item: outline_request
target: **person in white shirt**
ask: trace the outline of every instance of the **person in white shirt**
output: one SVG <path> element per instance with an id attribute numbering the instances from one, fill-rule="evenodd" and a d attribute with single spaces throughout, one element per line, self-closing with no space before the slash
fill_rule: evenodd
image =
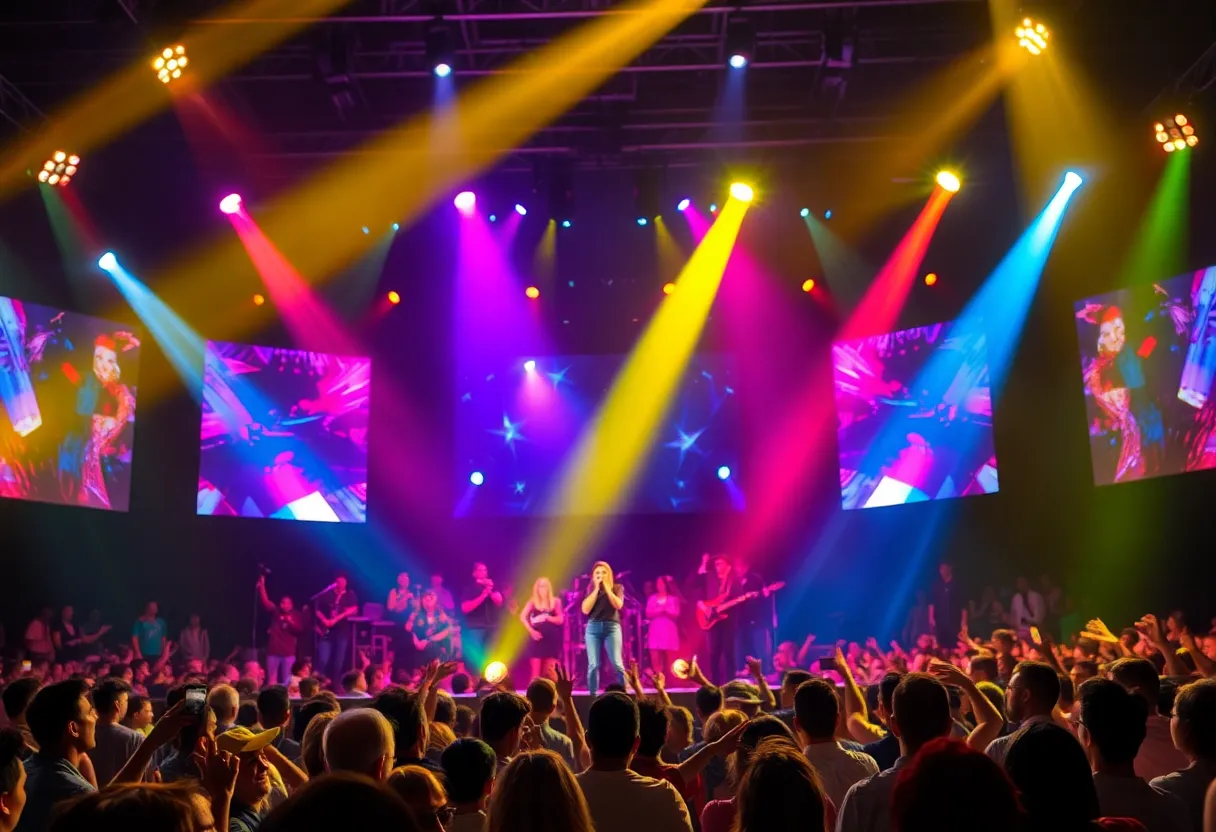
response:
<path id="1" fill-rule="evenodd" d="M 1030 634 L 1030 627 L 1039 627 L 1043 625 L 1046 612 L 1046 605 L 1042 595 L 1030 587 L 1028 580 L 1024 577 L 1018 577 L 1016 581 L 1016 592 L 1011 601 L 1011 614 L 1013 627 L 1017 630 L 1020 637 L 1027 638 Z"/>
<path id="2" fill-rule="evenodd" d="M 1136 775 L 1134 763 L 1145 736 L 1146 703 L 1144 699 L 1126 690 L 1116 682 L 1105 679 L 1089 679 L 1082 685 L 1079 698 L 1081 709 L 1078 736 L 1090 762 L 1101 816 L 1132 818 L 1141 822 L 1149 832 L 1189 832 L 1191 821 L 1184 803 L 1178 798 L 1152 786 Z"/>
<path id="3" fill-rule="evenodd" d="M 1189 810 L 1193 829 L 1197 832 L 1203 828 L 1203 813 L 1205 793 L 1216 780 L 1216 679 L 1209 678 L 1191 683 L 1180 689 L 1175 698 L 1171 728 L 1176 746 L 1191 762 L 1186 768 L 1151 780 L 1151 785 L 1181 799 Z"/>
<path id="4" fill-rule="evenodd" d="M 1012 723 L 1023 725 L 1052 721 L 1053 710 L 1059 699 L 1060 689 L 1059 677 L 1051 666 L 1043 662 L 1022 661 L 1017 665 L 1005 693 L 1007 719 Z M 1003 767 L 1013 736 L 1013 732 L 990 742 L 986 750 L 988 756 Z"/>
<path id="5" fill-rule="evenodd" d="M 446 832 L 484 832 L 487 828 L 487 817 L 486 808 L 494 786 L 497 767 L 497 758 L 493 749 L 481 740 L 473 738 L 463 738 L 455 741 L 443 751 L 440 759 L 450 802 L 455 811 L 451 821 L 445 827 Z"/>
<path id="6" fill-rule="evenodd" d="M 879 769 L 874 759 L 866 754 L 846 749 L 837 741 L 836 736 L 840 726 L 841 708 L 835 687 L 823 679 L 811 679 L 798 687 L 794 697 L 794 725 L 797 736 L 807 758 L 819 774 L 824 790 L 835 806 L 840 806 L 849 788 L 859 781 L 878 773 Z"/>
<path id="7" fill-rule="evenodd" d="M 669 782 L 642 776 L 630 771 L 628 767 L 639 743 L 639 713 L 636 703 L 623 693 L 608 693 L 591 704 L 586 735 L 592 758 L 591 768 L 577 776 L 597 832 L 692 832 L 691 819 L 683 798 Z"/>
<path id="8" fill-rule="evenodd" d="M 1185 754 L 1176 747 L 1171 729 L 1170 719 L 1159 714 L 1160 680 L 1155 666 L 1146 659 L 1135 657 L 1125 657 L 1112 662 L 1106 669 L 1106 677 L 1116 682 L 1129 692 L 1140 696 L 1148 705 L 1148 717 L 1146 723 L 1146 735 L 1135 761 L 1135 774 L 1146 781 L 1186 768 L 1190 763 Z"/>

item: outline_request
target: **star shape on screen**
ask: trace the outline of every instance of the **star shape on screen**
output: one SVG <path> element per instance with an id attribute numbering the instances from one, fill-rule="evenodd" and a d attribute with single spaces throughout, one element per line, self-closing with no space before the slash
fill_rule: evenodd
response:
<path id="1" fill-rule="evenodd" d="M 528 441 L 520 431 L 520 427 L 524 424 L 524 419 L 517 422 L 512 422 L 508 414 L 504 412 L 502 423 L 503 426 L 501 430 L 489 430 L 491 434 L 502 436 L 504 441 L 514 454 L 515 449 L 514 444 L 517 441 Z"/>
<path id="2" fill-rule="evenodd" d="M 550 372 L 546 374 L 550 380 L 554 388 L 557 389 L 564 383 L 566 383 L 566 374 L 571 367 L 567 366 L 556 372 Z"/>
<path id="3" fill-rule="evenodd" d="M 519 495 L 523 494 L 526 486 L 526 482 L 516 481 L 513 486 L 513 490 L 514 494 Z"/>
<path id="4" fill-rule="evenodd" d="M 679 452 L 679 461 L 678 465 L 682 465 L 687 453 L 692 452 L 701 452 L 695 446 L 696 442 L 704 432 L 705 428 L 691 432 L 687 432 L 681 427 L 677 426 L 676 429 L 678 435 L 677 439 L 671 441 L 666 443 L 665 447 L 677 449 Z"/>
<path id="5" fill-rule="evenodd" d="M 461 402 L 470 402 L 472 399 L 472 392 L 465 392 L 461 397 Z"/>

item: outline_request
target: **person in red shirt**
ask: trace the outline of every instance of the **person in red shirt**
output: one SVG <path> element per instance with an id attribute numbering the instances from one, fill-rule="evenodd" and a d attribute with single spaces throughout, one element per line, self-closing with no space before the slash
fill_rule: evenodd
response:
<path id="1" fill-rule="evenodd" d="M 296 659 L 298 638 L 305 628 L 304 618 L 294 607 L 293 599 L 289 596 L 284 595 L 277 606 L 268 597 L 265 582 L 265 575 L 259 578 L 256 586 L 261 604 L 273 617 L 270 625 L 267 630 L 268 638 L 266 651 L 267 657 L 268 683 L 289 686 L 291 679 L 291 671 Z"/>

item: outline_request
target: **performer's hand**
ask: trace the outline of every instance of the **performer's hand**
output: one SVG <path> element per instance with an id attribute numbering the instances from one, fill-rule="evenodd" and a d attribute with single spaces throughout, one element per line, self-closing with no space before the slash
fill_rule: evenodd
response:
<path id="1" fill-rule="evenodd" d="M 413 642 L 416 649 L 420 651 L 425 650 L 426 646 L 426 642 L 422 640 L 415 636 L 413 639 Z"/>
<path id="2" fill-rule="evenodd" d="M 540 641 L 543 637 L 542 633 L 535 629 L 530 629 L 529 633 L 530 637 L 533 641 Z"/>

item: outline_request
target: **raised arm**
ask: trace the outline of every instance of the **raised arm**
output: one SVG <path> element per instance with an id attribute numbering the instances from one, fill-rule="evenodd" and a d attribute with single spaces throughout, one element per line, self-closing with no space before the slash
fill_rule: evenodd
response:
<path id="1" fill-rule="evenodd" d="M 467 600 L 461 602 L 461 610 L 466 615 L 470 614 L 480 606 L 491 594 L 491 590 L 487 587 L 483 587 L 481 594 L 475 598 Z"/>
<path id="2" fill-rule="evenodd" d="M 968 696 L 977 724 L 966 739 L 966 743 L 970 748 L 983 752 L 999 734 L 1004 722 L 999 711 L 967 675 L 958 668 L 945 662 L 935 661 L 930 665 L 930 672 L 946 685 L 960 688 Z"/>
<path id="3" fill-rule="evenodd" d="M 590 615 L 592 610 L 599 595 L 600 589 L 600 584 L 596 582 L 593 586 L 592 592 L 585 596 L 581 603 L 581 610 L 584 615 Z"/>
<path id="4" fill-rule="evenodd" d="M 1186 670 L 1173 647 L 1169 643 L 1156 616 L 1152 614 L 1146 614 L 1135 626 L 1161 653 L 1164 659 L 1166 676 L 1180 677 L 1188 675 Z"/>
<path id="5" fill-rule="evenodd" d="M 845 724 L 849 736 L 859 742 L 872 742 L 883 738 L 885 734 L 881 727 L 870 722 L 865 700 L 841 650 L 837 648 L 833 657 L 833 663 L 837 672 L 842 678 L 844 684 Z"/>
<path id="6" fill-rule="evenodd" d="M 573 683 L 565 666 L 559 662 L 555 668 L 557 679 L 556 684 L 558 696 L 562 704 L 566 722 L 567 733 L 573 744 L 574 756 L 581 770 L 587 769 L 590 765 L 590 752 L 585 740 L 584 732 L 580 717 L 573 698 Z"/>
<path id="7" fill-rule="evenodd" d="M 1216 665 L 1198 647 L 1193 636 L 1188 630 L 1184 629 L 1179 634 L 1180 642 L 1193 658 L 1197 669 L 1204 677 L 1209 678 L 1216 676 Z"/>
<path id="8" fill-rule="evenodd" d="M 624 606 L 624 587 L 618 584 L 614 584 L 613 586 L 606 594 L 607 599 L 614 609 L 619 610 Z"/>
<path id="9" fill-rule="evenodd" d="M 777 700 L 768 685 L 763 672 L 762 660 L 748 656 L 746 660 L 747 667 L 758 687 L 762 710 L 770 712 L 777 708 Z"/>

